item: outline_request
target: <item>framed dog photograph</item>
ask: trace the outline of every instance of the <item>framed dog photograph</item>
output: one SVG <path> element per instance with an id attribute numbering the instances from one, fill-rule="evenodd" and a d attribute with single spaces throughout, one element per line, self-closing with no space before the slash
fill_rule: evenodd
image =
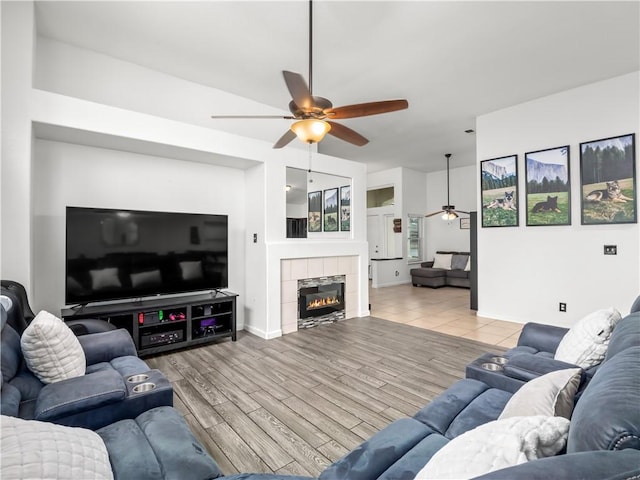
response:
<path id="1" fill-rule="evenodd" d="M 635 133 L 580 143 L 581 205 L 581 221 L 582 225 L 637 223 L 637 209 L 635 175 Z"/>
<path id="2" fill-rule="evenodd" d="M 322 232 L 322 192 L 320 191 L 308 192 L 308 232 Z"/>
<path id="3" fill-rule="evenodd" d="M 518 205 L 518 183 L 517 154 L 503 157 L 481 161 L 481 175 L 482 227 L 503 227 L 518 226 L 519 222 Z"/>
<path id="4" fill-rule="evenodd" d="M 337 232 L 339 228 L 338 207 L 338 188 L 334 188 L 330 189 L 324 190 L 324 211 L 323 215 L 324 219 L 324 232 Z"/>
<path id="5" fill-rule="evenodd" d="M 526 203 L 526 210 L 527 226 L 571 225 L 570 147 L 567 145 L 559 147 L 525 153 Z"/>
<path id="6" fill-rule="evenodd" d="M 350 231 L 351 209 L 351 186 L 347 185 L 340 188 L 340 231 Z"/>

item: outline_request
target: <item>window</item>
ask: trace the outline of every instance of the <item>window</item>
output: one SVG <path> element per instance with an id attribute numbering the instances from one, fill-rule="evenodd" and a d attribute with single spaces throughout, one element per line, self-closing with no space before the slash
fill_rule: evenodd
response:
<path id="1" fill-rule="evenodd" d="M 412 215 L 408 215 L 407 238 L 407 257 L 408 263 L 417 263 L 422 261 L 422 215 Z"/>
<path id="2" fill-rule="evenodd" d="M 394 187 L 393 186 L 389 187 L 386 187 L 369 190 L 367 192 L 367 208 L 373 208 L 394 205 Z"/>

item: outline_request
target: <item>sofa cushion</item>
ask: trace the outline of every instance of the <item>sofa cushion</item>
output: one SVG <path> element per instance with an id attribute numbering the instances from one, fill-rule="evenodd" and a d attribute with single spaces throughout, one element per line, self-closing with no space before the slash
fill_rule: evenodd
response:
<path id="1" fill-rule="evenodd" d="M 570 420 L 574 405 L 574 398 L 580 384 L 581 376 L 581 368 L 573 368 L 551 372 L 530 381 L 524 385 L 511 397 L 500 416 L 499 420 L 519 416 L 532 416 L 536 415 L 553 416 L 561 416 Z"/>
<path id="2" fill-rule="evenodd" d="M 561 340 L 555 353 L 555 359 L 586 368 L 599 364 L 605 357 L 610 336 L 615 326 L 621 318 L 620 314 L 615 308 L 611 307 L 593 312 L 580 320 L 571 328 Z"/>
<path id="3" fill-rule="evenodd" d="M 631 347 L 619 353 L 601 365 L 582 394 L 575 407 L 572 418 L 572 424 L 567 447 L 568 453 L 597 450 L 621 450 L 625 448 L 640 449 L 640 409 L 638 402 L 638 394 L 640 387 L 640 347 Z"/>
<path id="4" fill-rule="evenodd" d="M 104 442 L 95 432 L 85 429 L 68 427 L 49 423 L 2 416 L 1 421 L 2 453 L 1 478 L 46 479 L 90 479 L 101 480 L 113 479 L 109 457 Z"/>
<path id="5" fill-rule="evenodd" d="M 570 421 L 562 417 L 528 416 L 526 417 L 513 417 L 484 424 L 454 439 L 433 455 L 426 465 L 417 475 L 415 479 L 450 479 L 469 478 L 536 459 L 555 455 L 565 447 Z"/>
<path id="6" fill-rule="evenodd" d="M 156 478 L 163 479 L 213 479 L 222 476 L 218 466 L 194 436 L 178 411 L 171 407 L 156 407 L 143 413 L 134 419 L 118 421 L 96 431 L 104 441 L 112 461 L 112 466 L 116 479 Z"/>
<path id="7" fill-rule="evenodd" d="M 45 311 L 40 311 L 31 323 L 23 333 L 21 339 L 21 346 L 23 355 L 28 368 L 44 383 L 52 383 L 85 374 L 86 362 L 84 352 L 77 338 L 68 326 L 60 319 Z"/>
<path id="8" fill-rule="evenodd" d="M 454 270 L 464 270 L 467 264 L 468 258 L 469 260 L 469 255 L 463 254 L 454 254 L 452 255 L 451 264 L 451 269 Z"/>
<path id="9" fill-rule="evenodd" d="M 433 268 L 441 268 L 446 270 L 450 270 L 452 268 L 451 265 L 453 254 L 449 254 L 435 253 Z"/>
<path id="10" fill-rule="evenodd" d="M 469 272 L 462 270 L 450 270 L 446 272 L 446 276 L 450 278 L 458 278 L 467 279 L 469 276 Z"/>
<path id="11" fill-rule="evenodd" d="M 470 255 L 467 259 L 466 266 L 465 264 L 464 271 L 465 271 L 469 272 L 471 269 L 471 258 Z"/>
<path id="12" fill-rule="evenodd" d="M 440 268 L 419 268 L 417 269 L 412 269 L 410 272 L 412 276 L 422 277 L 429 278 L 435 278 L 444 277 L 447 272 L 447 270 Z"/>

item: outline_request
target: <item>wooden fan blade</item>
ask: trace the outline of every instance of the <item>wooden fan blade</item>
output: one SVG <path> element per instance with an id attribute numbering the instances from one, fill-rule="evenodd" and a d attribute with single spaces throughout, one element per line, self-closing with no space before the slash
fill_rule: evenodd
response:
<path id="1" fill-rule="evenodd" d="M 334 122 L 328 121 L 331 127 L 328 133 L 334 136 L 357 146 L 362 146 L 370 142 L 366 138 L 361 135 L 353 130 L 343 125 Z"/>
<path id="2" fill-rule="evenodd" d="M 297 118 L 293 116 L 271 115 L 211 115 L 211 119 L 285 119 L 289 120 Z"/>
<path id="3" fill-rule="evenodd" d="M 298 73 L 287 71 L 283 71 L 284 80 L 295 104 L 302 109 L 311 109 L 314 104 L 308 85 L 302 76 Z"/>
<path id="4" fill-rule="evenodd" d="M 292 140 L 296 138 L 296 134 L 292 131 L 291 130 L 287 130 L 278 141 L 274 144 L 273 148 L 278 149 L 283 147 L 290 143 Z"/>
<path id="5" fill-rule="evenodd" d="M 425 215 L 425 217 L 430 217 L 444 213 L 444 211 L 442 210 L 440 211 L 439 211 Z"/>
<path id="6" fill-rule="evenodd" d="M 403 99 L 401 100 L 393 100 L 374 102 L 364 103 L 326 109 L 324 112 L 330 119 L 341 119 L 358 117 L 381 114 L 391 112 L 408 108 L 408 101 Z"/>

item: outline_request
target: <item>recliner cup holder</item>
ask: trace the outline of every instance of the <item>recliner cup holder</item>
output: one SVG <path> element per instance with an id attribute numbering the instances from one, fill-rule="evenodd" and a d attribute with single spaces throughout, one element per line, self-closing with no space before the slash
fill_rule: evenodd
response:
<path id="1" fill-rule="evenodd" d="M 499 371 L 504 370 L 502 366 L 496 363 L 485 362 L 487 363 L 481 363 L 481 367 L 486 370 L 493 371 Z"/>
<path id="2" fill-rule="evenodd" d="M 494 363 L 499 365 L 503 365 L 507 363 L 508 362 L 508 358 L 501 356 L 494 356 L 490 358 L 490 361 Z"/>
<path id="3" fill-rule="evenodd" d="M 148 379 L 150 375 L 144 374 L 137 374 L 131 376 L 127 378 L 127 382 L 132 383 L 139 383 L 144 381 Z"/>
<path id="4" fill-rule="evenodd" d="M 136 393 L 141 393 L 150 391 L 156 388 L 156 384 L 151 382 L 146 382 L 137 385 L 133 387 L 133 392 Z"/>

